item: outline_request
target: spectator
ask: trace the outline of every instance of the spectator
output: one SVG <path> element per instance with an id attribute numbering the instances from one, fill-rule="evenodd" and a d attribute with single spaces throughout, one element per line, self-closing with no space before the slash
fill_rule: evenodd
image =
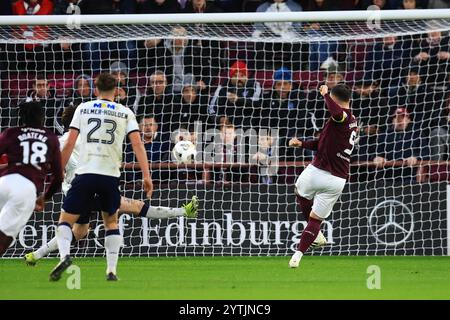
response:
<path id="1" fill-rule="evenodd" d="M 118 59 L 122 61 L 128 61 L 128 66 L 130 69 L 134 69 L 136 65 L 137 51 L 137 43 L 133 40 L 128 41 L 122 41 L 96 42 L 88 42 L 82 45 L 84 64 L 84 70 L 88 73 L 98 73 L 103 69 L 107 69 L 108 67 L 107 63 L 113 59 Z M 81 14 L 112 14 L 117 13 L 116 6 L 119 5 L 116 0 L 103 0 L 99 1 L 95 0 L 83 0 L 79 5 L 81 10 Z"/>
<path id="2" fill-rule="evenodd" d="M 387 97 L 382 96 L 378 82 L 373 82 L 369 80 L 361 80 L 356 83 L 352 101 L 352 109 L 356 117 L 359 121 L 362 129 L 361 136 L 368 135 L 368 136 L 375 135 L 380 131 L 386 131 L 388 123 L 389 115 L 391 114 Z"/>
<path id="3" fill-rule="evenodd" d="M 62 15 L 71 14 L 74 10 L 74 6 L 78 6 L 79 8 L 79 5 L 82 0 L 53 0 L 54 4 L 54 14 L 57 15 Z M 72 7 L 70 6 L 73 5 Z"/>
<path id="4" fill-rule="evenodd" d="M 427 8 L 430 9 L 448 8 L 450 8 L 450 0 L 428 0 L 428 4 Z"/>
<path id="5" fill-rule="evenodd" d="M 292 73 L 289 69 L 284 67 L 275 71 L 273 78 L 274 83 L 271 91 L 267 92 L 262 100 L 263 104 L 260 117 L 253 115 L 254 120 L 253 124 L 256 126 L 270 127 L 272 129 L 277 129 L 281 138 L 280 145 L 280 156 L 285 156 L 287 151 L 294 148 L 286 149 L 286 137 L 291 135 L 302 137 L 308 136 L 307 129 L 313 127 L 305 121 L 307 121 L 307 113 L 305 99 L 299 87 L 294 83 Z"/>
<path id="6" fill-rule="evenodd" d="M 149 114 L 153 114 L 158 123 L 162 124 L 160 130 L 163 134 L 165 134 L 170 131 L 170 123 L 162 123 L 163 111 L 166 105 L 171 105 L 174 101 L 173 96 L 167 82 L 167 77 L 163 71 L 157 70 L 150 77 L 150 85 L 145 94 L 143 98 L 140 99 L 136 113 L 138 117 L 145 116 Z"/>
<path id="7" fill-rule="evenodd" d="M 273 161 L 277 159 L 277 150 L 276 139 L 265 130 L 259 131 L 258 140 L 258 147 L 257 152 L 252 155 L 252 161 L 259 164 L 258 169 L 259 182 L 266 184 L 271 184 L 275 182 L 278 166 L 271 167 L 274 165 Z"/>
<path id="8" fill-rule="evenodd" d="M 60 101 L 56 97 L 56 92 L 54 88 L 50 87 L 49 82 L 43 74 L 37 74 L 32 89 L 27 92 L 27 101 L 35 101 L 40 102 L 44 105 L 45 109 L 45 121 L 44 123 L 45 127 L 52 129 L 55 133 L 59 134 L 63 134 L 63 127 L 58 123 L 57 119 L 57 115 L 59 107 Z"/>
<path id="9" fill-rule="evenodd" d="M 118 61 L 114 61 L 110 66 L 110 73 L 115 76 L 118 82 L 118 86 L 116 92 L 116 102 L 120 103 L 134 110 L 135 110 L 140 98 L 140 94 L 135 83 L 132 82 L 129 77 L 129 71 L 125 63 Z"/>
<path id="10" fill-rule="evenodd" d="M 418 41 L 414 47 L 415 49 L 412 54 L 414 63 L 418 64 L 420 73 L 424 82 L 433 86 L 441 86 L 446 79 L 445 77 L 449 70 L 450 53 L 449 40 L 447 36 L 443 36 L 441 31 L 433 31 L 428 33 L 426 38 Z"/>
<path id="11" fill-rule="evenodd" d="M 216 150 L 214 161 L 217 163 L 227 163 L 231 164 L 236 163 L 241 163 L 245 162 L 246 150 L 242 150 L 238 147 L 243 146 L 238 144 L 238 135 L 235 126 L 232 124 L 225 124 L 220 127 L 220 134 L 218 144 L 217 141 L 215 152 Z M 214 168 L 214 180 L 217 182 L 227 183 L 248 180 L 248 176 L 242 174 L 248 172 L 248 169 L 240 166 L 236 167 L 223 167 Z"/>
<path id="12" fill-rule="evenodd" d="M 387 129 L 390 110 L 387 98 L 380 95 L 380 89 L 377 82 L 362 80 L 356 83 L 353 93 L 352 104 L 352 111 L 358 120 L 359 127 L 358 132 L 358 137 L 353 154 L 352 161 L 368 162 L 373 160 L 376 155 L 377 148 L 378 134 L 386 131 Z M 375 169 L 369 166 L 360 166 L 350 168 L 359 181 L 369 181 L 374 179 Z"/>
<path id="13" fill-rule="evenodd" d="M 323 98 L 318 89 L 321 84 L 319 84 L 317 88 L 309 92 L 307 96 L 307 108 L 311 125 L 307 127 L 314 131 L 313 136 L 317 136 L 320 131 L 323 127 L 325 123 L 325 121 L 329 118 L 328 113 L 323 101 Z M 328 86 L 329 90 L 335 87 L 338 83 L 342 83 L 344 80 L 344 75 L 338 69 L 330 68 L 325 75 L 325 79 L 323 83 Z"/>
<path id="14" fill-rule="evenodd" d="M 380 43 L 379 41 L 366 56 L 365 73 L 365 79 L 379 82 L 381 89 L 386 88 L 382 93 L 390 96 L 394 96 L 400 83 L 400 77 L 402 68 L 409 65 L 411 52 L 409 41 L 401 41 L 395 36 L 385 36 Z"/>
<path id="15" fill-rule="evenodd" d="M 186 6 L 183 11 L 185 13 L 218 13 L 223 11 L 222 9 L 218 7 L 212 2 L 205 0 L 191 0 L 187 2 Z"/>
<path id="16" fill-rule="evenodd" d="M 427 92 L 426 85 L 422 80 L 420 75 L 418 69 L 413 67 L 409 69 L 403 85 L 399 89 L 395 99 L 397 106 L 402 106 L 406 107 L 408 112 L 411 116 L 415 127 L 418 130 L 427 130 L 424 134 L 428 135 L 432 119 L 432 115 L 434 114 L 435 110 L 439 108 L 439 104 L 435 103 L 435 99 L 439 99 L 437 92 Z"/>
<path id="17" fill-rule="evenodd" d="M 241 61 L 234 62 L 229 71 L 229 78 L 225 85 L 219 85 L 211 100 L 209 110 L 210 115 L 214 115 L 216 118 L 216 123 L 219 123 L 221 117 L 228 117 L 234 125 L 251 125 L 251 121 L 254 114 L 257 114 L 257 110 L 260 106 L 260 100 L 262 91 L 261 86 L 258 82 L 249 78 L 249 73 L 246 62 Z"/>
<path id="18" fill-rule="evenodd" d="M 404 9 L 408 10 L 415 9 L 422 9 L 426 8 L 428 4 L 428 0 L 423 1 L 419 0 L 402 0 L 402 2 L 400 6 L 399 5 L 399 9 Z"/>
<path id="19" fill-rule="evenodd" d="M 166 106 L 164 113 L 163 123 L 170 123 L 170 131 L 172 132 L 177 129 L 182 128 L 188 129 L 191 126 L 197 121 L 201 122 L 203 127 L 207 124 L 208 118 L 208 105 L 207 105 L 209 96 L 200 94 L 198 86 L 193 76 L 186 75 L 181 97 L 176 97 L 174 103 Z"/>
<path id="20" fill-rule="evenodd" d="M 81 103 L 85 102 L 90 101 L 94 98 L 94 83 L 92 78 L 89 75 L 83 74 L 77 77 L 74 82 L 74 87 L 72 97 L 72 102 L 73 106 L 77 106 Z"/>
<path id="21" fill-rule="evenodd" d="M 152 73 L 155 69 L 163 69 L 165 64 L 164 58 L 166 53 L 165 42 L 162 38 L 154 38 L 153 39 L 149 39 L 138 42 L 138 68 L 146 73 L 148 72 Z"/>
<path id="22" fill-rule="evenodd" d="M 176 13 L 180 12 L 180 6 L 176 0 L 139 0 L 137 9 L 138 13 L 151 14 L 149 13 L 155 14 L 159 14 Z"/>
<path id="23" fill-rule="evenodd" d="M 45 70 L 45 56 L 48 49 L 48 44 L 42 44 L 42 41 L 48 38 L 48 26 L 20 26 L 20 27 L 12 31 L 18 39 L 35 40 L 37 41 L 34 43 L 18 44 L 7 45 L 7 52 L 13 52 L 14 54 L 11 61 L 17 61 L 17 67 L 21 70 Z M 16 0 L 11 5 L 11 10 L 13 15 L 51 15 L 53 12 L 53 2 L 50 0 Z"/>
<path id="24" fill-rule="evenodd" d="M 392 9 L 391 5 L 389 0 L 362 0 L 363 4 L 362 3 L 362 7 L 365 11 L 369 6 L 373 6 L 374 5 L 378 7 L 382 10 Z M 392 7 L 395 9 L 397 6 Z M 396 0 L 392 1 L 395 2 L 395 1 Z"/>
<path id="25" fill-rule="evenodd" d="M 278 37 L 283 40 L 287 40 L 283 42 L 278 42 L 256 43 L 256 55 L 255 57 L 257 69 L 276 69 L 283 65 L 291 69 L 300 69 L 302 49 L 301 44 L 297 42 L 293 43 L 288 40 L 295 38 L 296 34 L 295 30 L 301 28 L 301 23 L 283 22 L 267 22 L 263 24 L 259 23 L 255 25 L 255 29 L 253 33 L 253 37 L 267 36 L 272 37 Z M 257 9 L 257 12 L 285 12 L 302 11 L 302 7 L 297 3 L 292 0 L 269 0 L 260 5 Z"/>
<path id="26" fill-rule="evenodd" d="M 289 39 L 295 37 L 295 28 L 301 27 L 301 25 L 297 23 L 288 22 L 278 23 L 267 22 L 263 24 L 256 24 L 255 29 L 253 36 L 257 37 L 261 35 L 265 32 L 269 32 L 273 36 L 277 36 L 283 38 Z M 301 6 L 297 3 L 292 0 L 269 0 L 262 4 L 257 8 L 257 12 L 295 12 L 303 10 Z"/>
<path id="27" fill-rule="evenodd" d="M 431 130 L 430 141 L 430 160 L 443 161 L 450 161 L 450 114 L 447 107 L 443 113 L 445 113 L 437 127 Z"/>
<path id="28" fill-rule="evenodd" d="M 172 85 L 172 89 L 175 94 L 180 94 L 183 87 L 185 74 L 192 74 L 195 76 L 197 83 L 201 90 L 206 89 L 206 85 L 210 80 L 210 76 L 209 71 L 213 68 L 208 68 L 207 66 L 213 63 L 209 60 L 206 59 L 212 59 L 211 54 L 201 50 L 203 49 L 192 41 L 186 40 L 186 30 L 182 27 L 174 27 L 172 30 L 173 35 L 181 38 L 169 39 L 165 40 L 164 67 L 168 80 Z"/>
<path id="29" fill-rule="evenodd" d="M 170 157 L 170 141 L 167 135 L 161 133 L 157 120 L 153 115 L 149 114 L 139 120 L 139 128 L 142 135 L 142 138 L 147 155 L 149 161 L 153 163 L 168 162 Z M 130 182 L 134 182 L 142 179 L 142 174 L 140 170 L 132 172 L 128 171 L 125 176 L 126 181 Z M 137 162 L 130 143 L 128 144 L 125 153 L 126 162 L 131 163 Z M 167 175 L 160 170 L 152 170 L 152 179 L 157 181 L 159 180 L 166 179 Z"/>
<path id="30" fill-rule="evenodd" d="M 381 174 L 384 179 L 390 178 L 397 179 L 402 179 L 406 182 L 411 181 L 415 175 L 416 171 L 415 166 L 421 156 L 421 139 L 418 131 L 413 130 L 412 122 L 406 108 L 398 108 L 393 117 L 391 129 L 379 135 L 377 143 L 377 147 L 376 156 L 373 161 L 377 168 L 385 168 Z M 385 166 L 387 161 L 403 161 L 404 165 L 400 166 Z"/>
<path id="31" fill-rule="evenodd" d="M 82 55 L 80 45 L 79 43 L 72 43 L 70 39 L 61 37 L 61 41 L 58 43 L 54 43 L 49 45 L 49 50 L 47 50 L 45 59 L 46 65 L 45 69 L 65 73 L 72 73 L 75 71 L 82 70 Z"/>

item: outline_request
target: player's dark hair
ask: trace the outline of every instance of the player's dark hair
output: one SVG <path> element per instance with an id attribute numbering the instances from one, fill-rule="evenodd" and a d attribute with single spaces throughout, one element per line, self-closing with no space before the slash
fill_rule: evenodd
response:
<path id="1" fill-rule="evenodd" d="M 72 104 L 70 104 L 64 108 L 61 118 L 61 121 L 63 125 L 65 130 L 68 130 L 71 122 L 72 120 L 77 107 Z"/>
<path id="2" fill-rule="evenodd" d="M 36 101 L 26 102 L 22 103 L 19 107 L 19 117 L 21 125 L 32 127 L 42 127 L 44 120 L 44 108 L 41 103 Z"/>
<path id="3" fill-rule="evenodd" d="M 37 73 L 35 77 L 36 82 L 38 80 L 47 80 L 47 79 L 44 73 Z"/>
<path id="4" fill-rule="evenodd" d="M 101 73 L 99 76 L 98 74 L 95 84 L 97 88 L 100 92 L 108 92 L 112 91 L 116 88 L 118 83 L 117 80 L 112 74 L 108 73 Z"/>
<path id="5" fill-rule="evenodd" d="M 351 98 L 352 94 L 352 91 L 350 87 L 345 84 L 339 83 L 341 84 L 337 84 L 331 91 L 331 94 L 338 99 L 343 102 L 349 102 Z"/>

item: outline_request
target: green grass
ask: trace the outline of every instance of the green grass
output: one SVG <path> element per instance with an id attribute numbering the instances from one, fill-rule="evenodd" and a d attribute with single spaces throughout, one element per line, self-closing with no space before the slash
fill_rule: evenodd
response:
<path id="1" fill-rule="evenodd" d="M 289 257 L 225 257 L 221 258 L 201 257 L 177 258 L 122 258 L 119 262 L 119 283 L 110 283 L 105 281 L 105 260 L 101 258 L 91 258 L 75 259 L 74 263 L 81 268 L 81 290 L 69 290 L 66 286 L 67 273 L 58 283 L 48 282 L 48 274 L 58 260 L 52 259 L 43 260 L 35 267 L 27 267 L 22 260 L 0 259 L 0 299 L 450 299 L 450 257 L 315 257 L 305 256 L 299 269 L 291 269 L 287 268 Z M 381 270 L 381 290 L 370 290 L 366 288 L 367 267 L 371 265 L 378 265 Z"/>

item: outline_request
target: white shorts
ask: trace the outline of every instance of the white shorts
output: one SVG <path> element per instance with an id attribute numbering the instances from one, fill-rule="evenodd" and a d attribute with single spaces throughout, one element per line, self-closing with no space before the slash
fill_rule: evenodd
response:
<path id="1" fill-rule="evenodd" d="M 309 200 L 314 199 L 313 202 L 312 211 L 318 216 L 323 219 L 325 219 L 330 215 L 334 205 L 339 198 L 344 188 L 346 181 L 347 180 L 333 175 L 330 172 L 319 169 L 310 164 L 309 164 L 298 178 L 295 184 L 298 194 L 303 197 Z"/>
<path id="2" fill-rule="evenodd" d="M 15 238 L 20 231 L 26 224 L 30 218 L 34 210 L 36 199 L 36 188 L 33 182 L 19 174 L 12 174 L 0 177 L 0 230 L 6 235 L 10 237 Z"/>

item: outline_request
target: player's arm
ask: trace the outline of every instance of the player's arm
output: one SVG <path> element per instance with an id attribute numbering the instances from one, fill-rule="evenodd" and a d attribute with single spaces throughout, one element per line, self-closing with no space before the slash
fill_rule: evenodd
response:
<path id="1" fill-rule="evenodd" d="M 79 130 L 75 128 L 70 128 L 69 130 L 69 134 L 65 142 L 61 152 L 61 164 L 63 168 L 65 168 L 69 160 L 74 148 L 79 134 Z"/>
<path id="2" fill-rule="evenodd" d="M 324 97 L 326 104 L 327 108 L 331 114 L 332 120 L 338 123 L 340 123 L 344 122 L 347 116 L 347 115 L 343 110 L 330 96 L 328 92 L 328 88 L 325 84 L 320 87 L 320 92 L 323 97 Z"/>
<path id="3" fill-rule="evenodd" d="M 146 191 L 148 199 L 149 197 L 150 199 L 153 191 L 153 185 L 152 180 L 150 175 L 149 164 L 147 154 L 144 146 L 141 139 L 139 131 L 131 131 L 128 136 L 132 146 L 132 148 L 135 154 L 143 175 L 144 186 L 144 190 Z"/>

